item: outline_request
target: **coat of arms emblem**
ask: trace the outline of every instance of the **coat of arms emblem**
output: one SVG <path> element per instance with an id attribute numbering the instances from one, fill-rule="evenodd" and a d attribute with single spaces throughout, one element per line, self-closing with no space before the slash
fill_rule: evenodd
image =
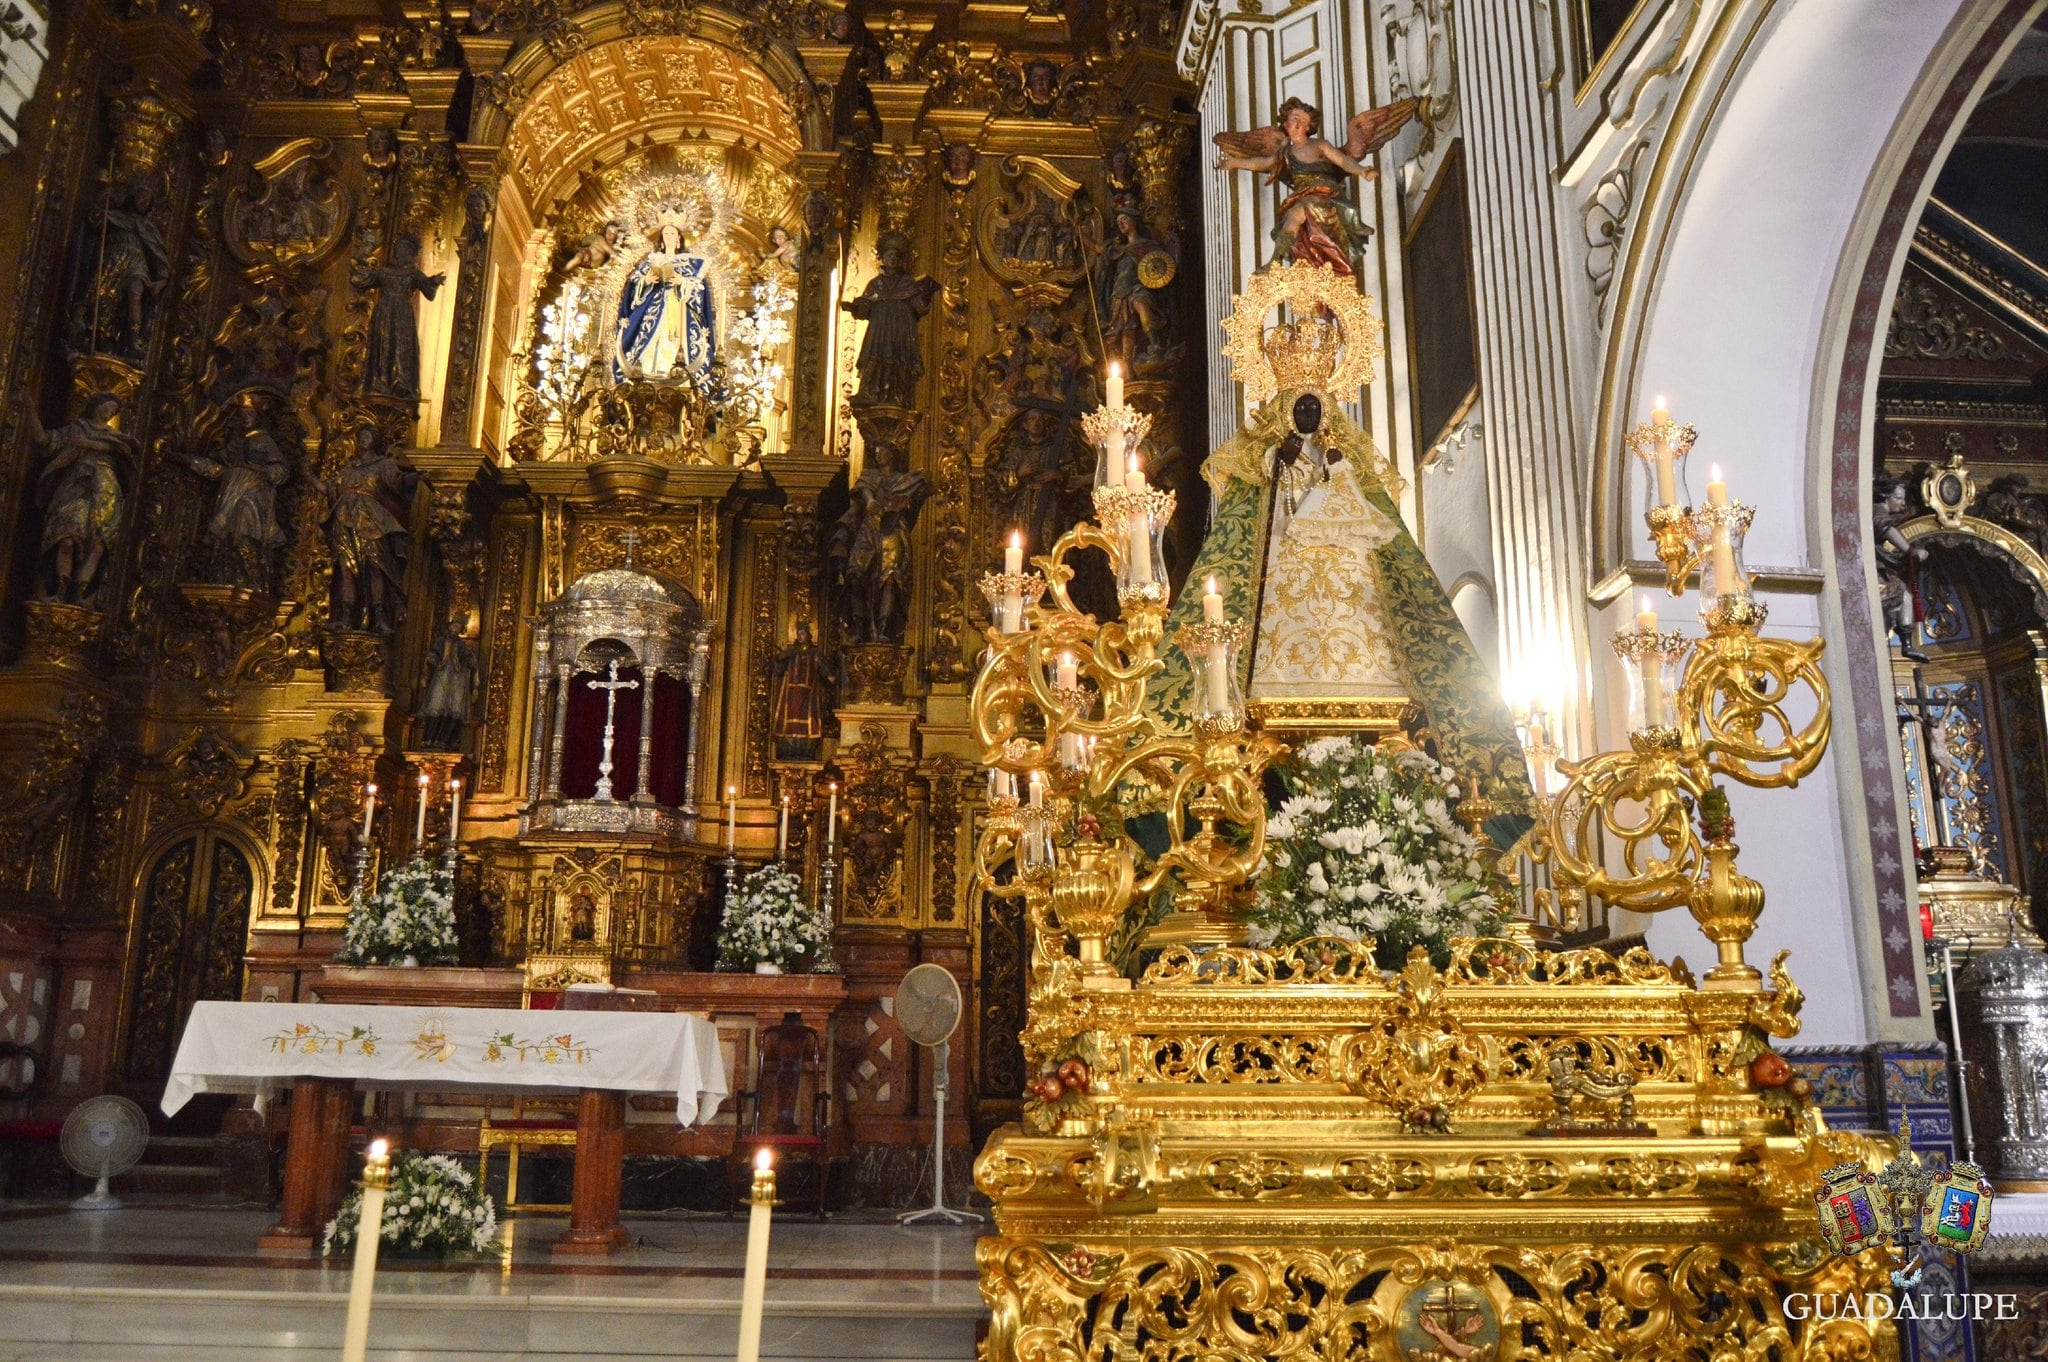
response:
<path id="1" fill-rule="evenodd" d="M 1965 1160 L 1950 1163 L 1947 1173 L 1932 1183 L 1922 1206 L 1920 1228 L 1926 1238 L 1940 1247 L 1967 1254 L 1979 1249 L 1988 1233 L 1993 1190 L 1981 1167 Z"/>
<path id="2" fill-rule="evenodd" d="M 1822 1237 L 1835 1255 L 1852 1255 L 1874 1245 L 1887 1243 L 1897 1225 L 1891 1200 L 1875 1175 L 1858 1163 L 1848 1162 L 1827 1169 L 1814 1193 Z"/>

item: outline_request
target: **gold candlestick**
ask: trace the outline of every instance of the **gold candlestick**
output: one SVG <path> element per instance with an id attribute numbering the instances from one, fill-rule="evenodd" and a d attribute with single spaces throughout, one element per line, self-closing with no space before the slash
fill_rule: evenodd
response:
<path id="1" fill-rule="evenodd" d="M 750 1211 L 737 1354 L 738 1362 L 758 1362 L 765 1295 L 765 1280 L 772 1213 L 776 1192 L 771 1150 L 763 1149 L 757 1155 L 750 1197 Z"/>
<path id="2" fill-rule="evenodd" d="M 373 1283 L 380 1243 L 383 1211 L 391 1180 L 388 1142 L 380 1138 L 369 1143 L 361 1186 L 363 1194 L 358 1226 L 344 1333 L 342 1362 L 365 1362 Z"/>

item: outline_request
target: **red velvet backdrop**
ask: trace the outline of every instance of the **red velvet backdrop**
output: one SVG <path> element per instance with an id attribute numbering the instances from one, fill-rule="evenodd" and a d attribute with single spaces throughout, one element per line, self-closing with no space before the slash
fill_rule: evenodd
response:
<path id="1" fill-rule="evenodd" d="M 690 739 L 688 724 L 689 689 L 680 679 L 664 674 L 656 676 L 654 691 L 654 732 L 651 753 L 651 789 L 658 803 L 671 807 L 681 807 L 689 801 L 685 780 Z"/>

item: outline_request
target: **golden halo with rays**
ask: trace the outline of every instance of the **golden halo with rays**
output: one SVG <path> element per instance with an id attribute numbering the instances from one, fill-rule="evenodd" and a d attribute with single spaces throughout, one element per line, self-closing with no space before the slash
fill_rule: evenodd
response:
<path id="1" fill-rule="evenodd" d="M 1383 329 L 1368 299 L 1350 279 L 1321 264 L 1290 262 L 1273 264 L 1253 274 L 1244 292 L 1234 297 L 1230 315 L 1221 323 L 1226 339 L 1221 353 L 1232 362 L 1234 377 L 1244 386 L 1247 408 L 1256 409 L 1279 393 L 1274 369 L 1265 349 L 1268 313 L 1284 304 L 1300 319 L 1321 315 L 1333 320 L 1342 337 L 1342 345 L 1325 385 L 1329 396 L 1342 401 L 1369 383 L 1373 365 L 1384 352 Z"/>

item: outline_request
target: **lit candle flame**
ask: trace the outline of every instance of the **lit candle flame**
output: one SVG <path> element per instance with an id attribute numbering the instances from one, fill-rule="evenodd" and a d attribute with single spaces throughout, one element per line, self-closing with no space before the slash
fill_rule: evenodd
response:
<path id="1" fill-rule="evenodd" d="M 766 1172 L 770 1170 L 773 1160 L 772 1150 L 763 1147 L 757 1153 L 755 1160 L 755 1167 L 757 1172 Z"/>

